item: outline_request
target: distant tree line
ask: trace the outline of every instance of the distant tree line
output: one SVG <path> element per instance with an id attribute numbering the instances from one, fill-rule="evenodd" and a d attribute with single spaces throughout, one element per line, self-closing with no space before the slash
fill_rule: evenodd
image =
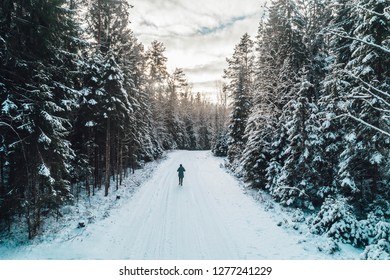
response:
<path id="1" fill-rule="evenodd" d="M 313 232 L 320 233 L 360 246 L 382 246 L 388 255 L 390 251 L 390 149 L 390 18 L 389 1 L 375 0 L 272 0 L 260 22 L 257 36 L 254 41 L 246 34 L 241 39 L 228 63 L 228 67 L 225 71 L 225 87 L 230 98 L 230 122 L 225 135 L 225 149 L 230 168 L 253 186 L 267 191 L 281 204 L 318 214 L 312 224 Z"/>
<path id="2" fill-rule="evenodd" d="M 177 69 L 172 73 L 168 73 L 164 54 L 165 48 L 162 43 L 155 41 L 146 49 L 137 39 L 130 28 L 131 6 L 127 1 L 105 0 L 1 0 L 0 8 L 0 230 L 8 229 L 15 219 L 27 222 L 29 239 L 38 234 L 45 217 L 59 214 L 60 206 L 82 193 L 93 195 L 103 186 L 105 195 L 121 186 L 123 178 L 136 168 L 161 156 L 164 150 L 175 149 L 209 149 L 215 141 L 215 136 L 223 125 L 220 115 L 222 105 L 211 104 L 199 93 L 193 94 L 189 83 L 182 69 Z"/>

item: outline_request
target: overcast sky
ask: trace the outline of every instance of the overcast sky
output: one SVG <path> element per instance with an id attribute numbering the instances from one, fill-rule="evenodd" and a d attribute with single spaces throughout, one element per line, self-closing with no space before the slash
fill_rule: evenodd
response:
<path id="1" fill-rule="evenodd" d="M 147 48 L 154 39 L 164 43 L 166 50 L 165 54 L 168 58 L 168 68 L 171 73 L 176 67 L 183 68 L 194 88 L 194 92 L 198 91 L 207 93 L 216 92 L 216 82 L 220 80 L 227 65 L 226 58 L 231 56 L 234 48 L 244 33 L 250 34 L 253 39 L 256 34 L 264 0 L 131 0 L 130 2 L 134 7 L 131 12 L 131 26 L 137 37 Z"/>

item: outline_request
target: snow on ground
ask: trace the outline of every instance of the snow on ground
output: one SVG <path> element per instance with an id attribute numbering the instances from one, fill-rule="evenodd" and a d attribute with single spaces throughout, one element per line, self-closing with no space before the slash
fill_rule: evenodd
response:
<path id="1" fill-rule="evenodd" d="M 290 213 L 284 210 L 265 195 L 250 191 L 222 167 L 223 159 L 213 157 L 209 151 L 176 151 L 168 154 L 167 158 L 157 165 L 153 164 L 149 165 L 137 175 L 131 176 L 128 180 L 144 181 L 135 193 L 130 181 L 126 182 L 129 186 L 111 194 L 107 199 L 100 194 L 92 198 L 97 200 L 90 204 L 80 203 L 76 206 L 68 206 L 70 214 L 60 221 L 57 227 L 50 228 L 36 241 L 22 245 L 6 241 L 0 246 L 0 259 L 163 259 L 204 259 L 208 260 L 231 259 L 358 259 L 361 251 L 342 244 L 338 252 L 329 255 L 337 245 L 325 238 L 309 234 L 303 226 L 296 226 L 302 216 L 299 212 Z M 176 171 L 181 162 L 186 170 L 183 186 L 179 186 Z M 87 227 L 79 229 L 76 224 L 82 220 Z M 152 175 L 147 181 L 145 177 L 154 169 Z M 122 196 L 118 201 L 116 195 Z"/>

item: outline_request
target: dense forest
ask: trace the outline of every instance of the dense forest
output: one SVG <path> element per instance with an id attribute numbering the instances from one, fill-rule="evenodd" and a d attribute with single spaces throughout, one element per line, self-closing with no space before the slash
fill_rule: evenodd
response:
<path id="1" fill-rule="evenodd" d="M 177 69 L 169 74 L 164 44 L 155 40 L 148 48 L 138 41 L 130 27 L 131 5 L 126 1 L 102 0 L 2 0 L 0 8 L 0 224 L 0 230 L 7 230 L 15 219 L 26 221 L 30 239 L 38 234 L 42 221 L 50 215 L 57 215 L 61 205 L 71 200 L 78 194 L 94 195 L 97 189 L 103 188 L 105 195 L 121 186 L 123 178 L 146 162 L 154 160 L 162 155 L 163 151 L 171 149 L 210 149 L 223 126 L 226 109 L 226 98 L 218 105 L 210 103 L 201 93 L 192 93 L 191 85 L 182 69 Z"/>
<path id="2" fill-rule="evenodd" d="M 361 247 L 374 246 L 390 254 L 390 0 L 274 0 L 263 7 L 256 38 L 244 34 L 234 49 L 223 74 L 224 83 L 219 90 L 217 103 L 211 103 L 200 93 L 194 93 L 183 69 L 168 70 L 164 44 L 155 40 L 147 47 L 138 41 L 131 28 L 131 6 L 127 1 L 103 0 L 1 0 L 0 12 L 0 231 L 6 231 L 15 220 L 27 222 L 29 238 L 36 237 L 45 218 L 51 215 L 58 215 L 60 207 L 81 193 L 91 197 L 102 187 L 104 196 L 121 187 L 123 178 L 146 162 L 155 160 L 169 149 L 212 149 L 216 156 L 227 156 L 227 166 L 252 187 L 268 193 L 282 205 L 312 214 L 309 222 L 313 234 L 324 234 L 337 240 Z"/>
<path id="3" fill-rule="evenodd" d="M 225 71 L 225 91 L 231 99 L 231 112 L 229 126 L 219 149 L 226 151 L 230 168 L 252 186 L 264 190 L 283 205 L 314 214 L 313 220 L 309 221 L 313 233 L 324 234 L 335 239 L 361 247 L 369 245 L 378 247 L 390 253 L 390 30 L 390 2 L 386 0 L 274 0 L 265 11 L 259 25 L 257 37 L 253 40 L 246 33 L 237 45 Z"/>

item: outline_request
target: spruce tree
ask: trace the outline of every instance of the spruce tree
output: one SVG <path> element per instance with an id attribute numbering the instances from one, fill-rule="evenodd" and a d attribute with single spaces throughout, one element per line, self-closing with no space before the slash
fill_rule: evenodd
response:
<path id="1" fill-rule="evenodd" d="M 289 103 L 284 108 L 284 112 L 285 116 L 288 121 L 285 125 L 287 130 L 287 145 L 283 153 L 286 159 L 281 167 L 280 172 L 273 179 L 274 183 L 270 190 L 272 195 L 284 204 L 291 205 L 298 207 L 313 208 L 313 203 L 317 206 L 321 203 L 317 196 L 317 187 L 320 183 L 322 159 L 320 149 L 322 143 L 318 110 L 314 97 L 316 93 L 314 90 L 314 85 L 308 81 L 307 72 L 302 75 L 301 81 L 294 87 L 295 95 Z"/>
<path id="2" fill-rule="evenodd" d="M 254 95 L 251 110 L 245 130 L 245 137 L 247 141 L 242 157 L 242 163 L 244 170 L 243 174 L 245 180 L 250 181 L 255 187 L 264 187 L 266 184 L 266 170 L 271 158 L 271 141 L 276 120 L 276 110 L 274 100 L 275 96 L 274 91 L 275 88 L 274 83 L 275 72 L 273 59 L 269 51 L 270 38 L 266 35 L 265 28 L 265 24 L 262 20 L 259 25 L 256 41 L 256 58 L 254 66 Z"/>
<path id="3" fill-rule="evenodd" d="M 73 75 L 78 72 L 79 59 L 77 53 L 80 47 L 78 36 L 78 29 L 75 23 L 73 10 L 68 9 L 66 0 L 55 0 L 51 1 L 6 1 L 2 3 L 4 15 L 1 33 L 2 40 L 7 59 L 2 61 L 1 75 L 8 92 L 5 98 L 12 106 L 7 106 L 11 110 L 3 110 L 1 118 L 7 123 L 5 133 L 11 141 L 8 145 L 10 167 L 7 182 L 10 188 L 15 190 L 13 196 L 26 214 L 30 239 L 38 232 L 41 223 L 42 213 L 58 208 L 69 196 L 70 184 L 68 180 L 69 172 L 69 165 L 74 155 L 73 151 L 67 138 L 71 125 L 69 118 L 78 94 L 74 89 L 77 85 L 77 78 Z M 9 146 L 13 142 L 18 144 Z"/>
<path id="4" fill-rule="evenodd" d="M 255 66 L 255 84 L 253 104 L 246 129 L 245 136 L 248 141 L 243 154 L 244 177 L 256 185 L 263 188 L 266 184 L 270 188 L 275 188 L 274 181 L 266 183 L 267 177 L 274 180 L 284 163 L 285 157 L 283 152 L 288 144 L 286 128 L 285 124 L 290 120 L 285 119 L 284 107 L 294 96 L 293 87 L 297 82 L 298 73 L 303 65 L 305 48 L 302 43 L 303 33 L 302 29 L 304 21 L 301 14 L 293 1 L 274 1 L 269 9 L 268 19 L 260 23 L 257 39 L 257 58 Z"/>
<path id="5" fill-rule="evenodd" d="M 130 5 L 124 1 L 100 0 L 91 2 L 88 15 L 90 33 L 94 41 L 91 46 L 95 46 L 91 55 L 90 64 L 85 72 L 84 85 L 84 94 L 87 102 L 82 101 L 82 106 L 89 108 L 90 115 L 84 115 L 80 110 L 82 120 L 80 129 L 81 134 L 88 134 L 84 138 L 92 138 L 91 144 L 86 153 L 94 169 L 94 187 L 101 185 L 104 172 L 105 194 L 107 196 L 111 178 L 115 180 L 117 189 L 122 180 L 122 174 L 127 167 L 124 162 L 134 167 L 135 165 L 140 142 L 136 133 L 137 125 L 135 118 L 134 107 L 138 106 L 138 89 L 135 84 L 137 69 L 135 57 L 137 42 L 128 26 Z M 98 109 L 97 111 L 90 110 L 93 108 Z M 82 130 L 85 125 L 88 129 Z M 84 137 L 78 137 L 78 141 Z"/>
<path id="6" fill-rule="evenodd" d="M 169 149 L 173 147 L 173 140 L 166 126 L 165 121 L 166 120 L 164 106 L 166 98 L 168 73 L 167 68 L 167 59 L 164 53 L 166 49 L 162 42 L 152 41 L 150 48 L 145 52 L 146 62 L 146 78 L 147 86 L 146 90 L 149 96 L 150 104 L 151 104 L 152 116 L 153 137 L 158 144 L 160 146 L 164 149 Z"/>
<path id="7" fill-rule="evenodd" d="M 226 86 L 222 84 L 220 87 L 218 94 L 218 101 L 215 107 L 213 127 L 214 127 L 212 143 L 212 152 L 217 156 L 227 156 L 228 145 L 227 128 L 228 116 L 227 99 L 227 95 Z"/>
<path id="8" fill-rule="evenodd" d="M 148 91 L 149 87 L 146 71 L 146 59 L 143 45 L 140 42 L 134 45 L 133 53 L 134 57 L 135 67 L 133 74 L 133 79 L 135 87 L 134 95 L 137 96 L 136 99 L 138 105 L 134 106 L 134 113 L 137 126 L 136 136 L 137 142 L 134 142 L 138 145 L 140 152 L 140 160 L 150 161 L 159 157 L 162 153 L 162 148 L 157 139 L 154 137 L 152 125 L 152 106 L 150 96 Z"/>
<path id="9" fill-rule="evenodd" d="M 346 64 L 344 68 L 345 75 L 349 82 L 347 96 L 345 95 L 344 126 L 347 131 L 344 139 L 345 149 L 340 157 L 339 181 L 342 186 L 346 191 L 352 193 L 354 198 L 361 203 L 361 207 L 365 206 L 368 201 L 372 201 L 379 193 L 383 193 L 387 181 L 388 175 L 383 167 L 388 165 L 389 136 L 388 105 L 389 80 L 390 62 L 388 55 L 381 47 L 388 50 L 388 41 L 390 37 L 390 25 L 385 15 L 386 4 L 382 1 L 362 0 L 352 9 L 353 23 L 350 33 L 349 39 L 351 54 L 350 60 Z M 343 36 L 343 33 L 337 33 L 336 36 Z"/>
<path id="10" fill-rule="evenodd" d="M 238 160 L 244 147 L 246 141 L 243 137 L 248 118 L 250 108 L 252 103 L 253 77 L 253 62 L 254 58 L 253 53 L 253 42 L 248 34 L 244 34 L 241 38 L 240 43 L 235 48 L 232 58 L 227 59 L 228 67 L 225 71 L 224 77 L 227 81 L 227 88 L 228 94 L 231 99 L 231 112 L 229 128 L 228 158 L 230 162 L 234 164 L 235 161 Z"/>
<path id="11" fill-rule="evenodd" d="M 165 117 L 168 130 L 172 136 L 175 141 L 176 146 L 181 149 L 189 147 L 189 141 L 185 127 L 184 116 L 185 112 L 181 109 L 182 104 L 182 100 L 186 95 L 188 91 L 188 82 L 184 72 L 182 68 L 176 68 L 172 75 L 171 74 L 168 80 L 168 92 Z"/>

